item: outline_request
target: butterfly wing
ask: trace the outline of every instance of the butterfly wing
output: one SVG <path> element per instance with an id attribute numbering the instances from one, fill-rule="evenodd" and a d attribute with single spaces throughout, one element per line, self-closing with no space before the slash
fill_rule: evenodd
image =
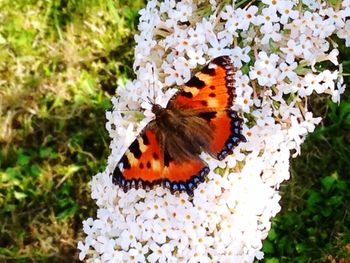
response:
<path id="1" fill-rule="evenodd" d="M 169 102 L 167 108 L 171 113 L 189 110 L 191 113 L 207 122 L 212 129 L 212 139 L 208 150 L 220 160 L 224 159 L 240 141 L 246 141 L 241 132 L 242 119 L 238 117 L 237 112 L 230 110 L 235 96 L 234 89 L 234 81 L 235 71 L 230 59 L 226 55 L 213 60 L 199 72 L 188 82 L 182 88 Z M 139 188 L 151 188 L 155 185 L 162 185 L 170 189 L 172 193 L 178 191 L 186 191 L 189 195 L 193 195 L 193 190 L 199 183 L 204 181 L 206 175 L 210 172 L 208 167 L 197 155 L 190 158 L 183 158 L 175 160 L 174 154 L 170 155 L 166 147 L 162 147 L 160 141 L 161 139 L 155 130 L 160 123 L 153 121 L 145 127 L 145 128 L 130 146 L 116 166 L 113 175 L 113 183 L 120 185 L 125 192 L 132 187 Z M 167 134 L 167 141 L 174 133 L 164 133 L 164 129 L 162 134 Z M 175 107 L 178 111 L 172 111 Z"/>
<path id="2" fill-rule="evenodd" d="M 234 84 L 235 70 L 228 56 L 221 56 L 213 60 L 188 81 L 170 101 L 169 103 L 174 103 L 183 108 L 190 108 L 205 112 L 210 111 L 217 111 L 229 109 L 232 105 L 234 97 L 236 96 L 234 90 Z"/>
<path id="3" fill-rule="evenodd" d="M 161 147 L 157 139 L 156 134 L 151 128 L 152 124 L 148 124 L 145 128 L 130 146 L 118 163 L 114 170 L 112 179 L 114 184 L 118 184 L 125 192 L 131 188 L 141 188 L 150 189 L 155 185 L 162 185 L 168 188 L 173 192 L 180 191 L 186 191 L 189 195 L 193 195 L 194 188 L 201 182 L 203 182 L 205 177 L 210 170 L 205 163 L 199 159 L 191 159 L 181 163 L 176 163 Z"/>
<path id="4" fill-rule="evenodd" d="M 196 111 L 200 117 L 205 119 L 213 129 L 213 139 L 210 144 L 210 152 L 220 160 L 233 152 L 233 148 L 241 141 L 246 142 L 245 137 L 241 134 L 243 121 L 236 112 L 230 109 L 233 103 L 235 96 L 235 89 L 234 84 L 235 70 L 229 56 L 222 56 L 214 59 L 180 89 L 169 102 L 169 106 L 184 109 L 192 109 Z"/>

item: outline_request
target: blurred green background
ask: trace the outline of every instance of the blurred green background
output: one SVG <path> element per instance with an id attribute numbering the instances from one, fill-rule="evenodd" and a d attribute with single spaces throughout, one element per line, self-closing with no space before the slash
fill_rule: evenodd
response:
<path id="1" fill-rule="evenodd" d="M 0 0 L 0 251 L 0 262 L 77 262 L 76 242 L 83 237 L 81 220 L 95 216 L 96 207 L 90 196 L 89 182 L 92 176 L 105 168 L 109 141 L 105 126 L 105 110 L 111 107 L 110 98 L 114 93 L 118 83 L 133 77 L 132 65 L 134 41 L 139 10 L 146 2 L 142 0 L 126 1 L 102 0 Z M 329 98 L 315 96 L 311 101 L 312 110 L 319 116 L 324 117 L 324 121 L 303 145 L 301 156 L 292 161 L 292 179 L 282 185 L 282 211 L 273 221 L 273 227 L 264 243 L 265 262 L 350 262 L 350 98 L 350 92 L 346 91 L 339 106 L 330 102 Z M 339 41 L 340 58 L 344 65 L 344 72 L 350 73 L 350 51 Z M 323 63 L 322 67 L 333 67 Z"/>

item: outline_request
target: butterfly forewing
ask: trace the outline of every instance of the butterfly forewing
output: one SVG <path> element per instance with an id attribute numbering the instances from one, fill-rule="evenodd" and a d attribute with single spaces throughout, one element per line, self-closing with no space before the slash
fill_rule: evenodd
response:
<path id="1" fill-rule="evenodd" d="M 212 61 L 200 71 L 189 81 L 185 84 L 175 96 L 171 99 L 169 103 L 173 103 L 181 107 L 196 109 L 200 111 L 222 111 L 231 107 L 235 96 L 234 89 L 234 79 L 235 71 L 229 57 L 224 56 L 216 58 Z"/>

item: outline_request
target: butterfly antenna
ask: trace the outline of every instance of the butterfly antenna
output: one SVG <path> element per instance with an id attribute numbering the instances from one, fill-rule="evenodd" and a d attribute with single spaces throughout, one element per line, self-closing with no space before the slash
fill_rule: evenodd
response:
<path id="1" fill-rule="evenodd" d="M 127 109 L 115 109 L 112 111 L 121 112 L 139 112 L 139 110 Z"/>
<path id="2" fill-rule="evenodd" d="M 156 79 L 155 75 L 154 64 L 152 64 L 152 68 L 153 82 L 153 101 L 152 105 L 156 103 L 156 95 L 155 91 L 156 93 L 155 87 L 155 83 Z"/>

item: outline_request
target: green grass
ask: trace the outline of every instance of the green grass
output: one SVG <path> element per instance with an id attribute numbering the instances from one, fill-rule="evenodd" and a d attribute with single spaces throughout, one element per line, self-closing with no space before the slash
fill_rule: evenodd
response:
<path id="1" fill-rule="evenodd" d="M 118 83 L 133 77 L 132 66 L 134 37 L 139 9 L 144 5 L 144 1 L 80 0 L 23 0 L 1 0 L 0 5 L 0 211 L 0 262 L 72 262 L 77 260 L 76 242 L 83 237 L 81 221 L 89 217 L 94 217 L 96 212 L 95 204 L 91 199 L 88 183 L 93 175 L 105 168 L 109 141 L 105 126 L 105 110 L 110 108 L 110 96 L 114 93 Z M 283 209 L 273 222 L 273 228 L 264 244 L 267 262 L 322 262 L 331 256 L 336 259 L 350 258 L 345 246 L 350 243 L 349 232 L 350 128 L 350 94 L 349 90 L 339 107 L 323 99 L 314 101 L 313 110 L 321 116 L 326 116 L 324 123 L 308 138 L 303 147 L 301 156 L 292 161 L 292 179 L 281 187 L 283 195 L 282 205 Z M 349 73 L 350 58 L 348 49 L 341 45 L 342 60 L 346 66 L 344 71 Z"/>
<path id="2" fill-rule="evenodd" d="M 118 82 L 132 77 L 133 41 L 137 21 L 138 11 L 143 5 L 142 1 L 123 2 L 107 1 L 22 1 L 2 1 L 0 5 L 0 79 L 2 80 L 0 94 L 0 195 L 0 262 L 70 262 L 77 259 L 76 242 L 82 235 L 82 220 L 95 215 L 96 207 L 90 196 L 89 182 L 94 174 L 104 169 L 109 151 L 109 141 L 105 126 L 105 110 L 110 108 L 110 95 L 114 93 Z"/>

